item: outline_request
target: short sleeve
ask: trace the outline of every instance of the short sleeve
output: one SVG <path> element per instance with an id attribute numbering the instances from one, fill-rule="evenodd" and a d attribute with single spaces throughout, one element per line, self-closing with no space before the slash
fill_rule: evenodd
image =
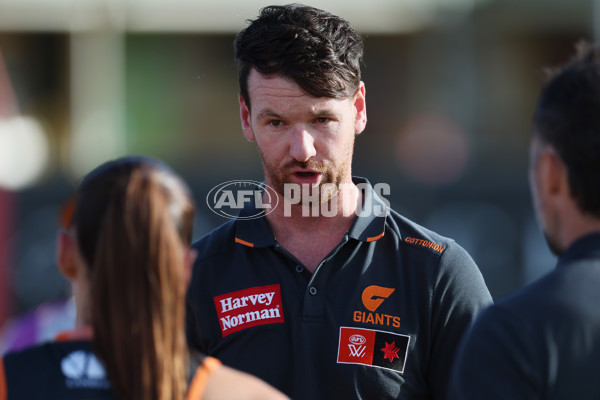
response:
<path id="1" fill-rule="evenodd" d="M 7 400 L 7 383 L 4 364 L 4 360 L 1 356 L 0 359 L 0 400 Z"/>
<path id="2" fill-rule="evenodd" d="M 479 313 L 487 307 L 492 304 L 492 298 L 479 269 L 469 254 L 461 247 L 455 243 L 447 248 L 440 261 L 440 273 L 432 294 L 432 319 L 431 323 L 433 340 L 431 357 L 428 375 L 429 386 L 434 394 L 434 399 L 438 400 L 447 398 L 450 376 L 448 368 L 452 365 L 456 351 L 464 335 Z"/>
<path id="3" fill-rule="evenodd" d="M 216 358 L 209 356 L 204 357 L 201 365 L 197 368 L 191 381 L 186 399 L 190 400 L 194 400 L 201 399 L 209 378 L 212 372 L 223 364 Z"/>

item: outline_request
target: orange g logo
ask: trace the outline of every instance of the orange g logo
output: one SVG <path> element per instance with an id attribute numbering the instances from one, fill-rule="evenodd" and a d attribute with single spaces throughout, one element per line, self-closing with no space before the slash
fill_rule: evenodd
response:
<path id="1" fill-rule="evenodd" d="M 362 296 L 362 301 L 365 307 L 369 310 L 373 312 L 396 290 L 393 288 L 388 288 L 375 285 L 371 285 L 364 289 Z"/>

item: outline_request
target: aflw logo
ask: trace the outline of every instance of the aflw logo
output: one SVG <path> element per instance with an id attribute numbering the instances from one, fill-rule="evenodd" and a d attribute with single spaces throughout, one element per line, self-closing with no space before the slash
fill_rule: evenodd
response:
<path id="1" fill-rule="evenodd" d="M 360 364 L 372 367 L 383 368 L 403 373 L 410 343 L 410 336 L 391 332 L 360 328 L 348 327 L 340 327 L 340 331 L 337 362 L 347 364 Z"/>
<path id="2" fill-rule="evenodd" d="M 366 345 L 367 340 L 363 335 L 355 334 L 349 337 L 349 342 L 348 346 L 350 353 L 351 357 L 364 357 L 366 349 Z"/>
<path id="3" fill-rule="evenodd" d="M 235 332 L 251 327 L 265 324 L 284 323 L 281 297 L 280 284 L 251 288 L 214 297 L 214 301 L 223 337 Z"/>

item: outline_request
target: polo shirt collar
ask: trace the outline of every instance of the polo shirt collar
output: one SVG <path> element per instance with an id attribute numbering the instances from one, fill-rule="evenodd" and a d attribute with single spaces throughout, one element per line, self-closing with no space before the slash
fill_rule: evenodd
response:
<path id="1" fill-rule="evenodd" d="M 275 238 L 265 216 L 264 215 L 253 219 L 244 219 L 245 217 L 258 214 L 254 202 L 254 200 L 246 205 L 240 212 L 239 217 L 236 221 L 236 227 L 235 242 L 251 247 L 265 247 L 275 245 Z"/>
<path id="2" fill-rule="evenodd" d="M 377 194 L 370 183 L 366 178 L 358 177 L 353 177 L 353 181 L 362 191 L 362 209 L 349 231 L 347 236 L 363 242 L 369 242 L 377 240 L 384 236 L 386 218 L 390 212 L 390 208 Z"/>
<path id="3" fill-rule="evenodd" d="M 558 266 L 566 265 L 573 260 L 591 256 L 600 257 L 600 232 L 596 232 L 587 235 L 579 239 L 575 242 L 559 257 Z"/>
<path id="4" fill-rule="evenodd" d="M 92 340 L 94 336 L 91 326 L 81 326 L 75 328 L 71 330 L 61 332 L 56 335 L 55 341 L 60 342 L 71 341 L 75 341 Z"/>
<path id="5" fill-rule="evenodd" d="M 377 240 L 384 236 L 386 217 L 390 211 L 389 205 L 384 202 L 377 194 L 367 179 L 359 177 L 353 177 L 353 182 L 362 190 L 363 202 L 361 211 L 358 215 L 348 233 L 348 237 L 364 242 L 369 242 Z M 236 230 L 235 241 L 249 247 L 265 247 L 275 245 L 275 239 L 265 217 L 263 216 L 253 219 L 244 219 L 244 217 L 257 214 L 256 208 L 254 202 L 246 204 L 244 209 L 240 212 L 239 217 L 236 221 Z"/>

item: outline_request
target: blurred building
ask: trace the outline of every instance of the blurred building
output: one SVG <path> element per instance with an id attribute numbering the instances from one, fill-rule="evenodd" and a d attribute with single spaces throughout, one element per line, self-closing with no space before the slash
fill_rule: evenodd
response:
<path id="1" fill-rule="evenodd" d="M 241 133 L 237 100 L 237 75 L 232 46 L 234 36 L 266 3 L 253 0 L 226 0 L 214 3 L 203 0 L 0 0 L 0 325 L 8 316 L 21 313 L 49 300 L 68 296 L 68 287 L 55 267 L 56 212 L 81 176 L 101 162 L 125 154 L 149 154 L 167 161 L 192 184 L 198 207 L 196 238 L 225 221 L 206 208 L 205 197 L 213 186 L 231 179 L 263 179 L 255 145 L 246 141 Z M 364 34 L 366 46 L 364 75 L 367 91 L 369 123 L 356 142 L 354 174 L 391 185 L 390 201 L 393 207 L 411 218 L 457 240 L 475 257 L 494 296 L 502 295 L 544 273 L 554 263 L 536 226 L 530 203 L 526 171 L 531 114 L 544 76 L 543 67 L 564 63 L 578 40 L 594 40 L 598 7 L 594 0 L 375 0 L 368 2 L 325 0 L 307 3 L 343 16 Z"/>

